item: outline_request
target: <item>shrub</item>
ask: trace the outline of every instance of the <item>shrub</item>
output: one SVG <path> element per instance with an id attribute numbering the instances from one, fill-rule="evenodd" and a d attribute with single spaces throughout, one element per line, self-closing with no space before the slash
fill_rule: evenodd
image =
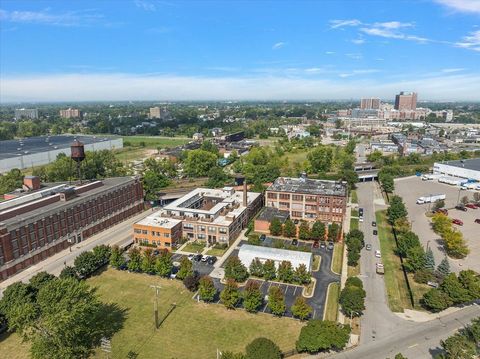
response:
<path id="1" fill-rule="evenodd" d="M 204 276 L 200 279 L 199 284 L 198 294 L 200 299 L 206 302 L 211 302 L 215 298 L 216 292 L 217 292 L 212 279 L 208 276 Z"/>
<path id="2" fill-rule="evenodd" d="M 200 277 L 198 273 L 196 272 L 194 273 L 189 275 L 184 278 L 183 281 L 184 286 L 190 291 L 193 292 L 197 291 L 199 284 Z"/>
<path id="3" fill-rule="evenodd" d="M 435 279 L 434 275 L 432 271 L 427 269 L 419 269 L 421 270 L 417 270 L 414 275 L 414 280 L 418 283 L 426 284 L 430 281 L 432 281 Z"/>
<path id="4" fill-rule="evenodd" d="M 351 329 L 349 325 L 343 325 L 332 321 L 310 320 L 301 330 L 299 338 L 296 343 L 296 347 L 298 351 L 303 352 L 315 353 L 324 350 L 342 350 L 348 342 Z"/>
<path id="5" fill-rule="evenodd" d="M 434 312 L 438 312 L 443 310 L 449 307 L 453 303 L 449 296 L 441 290 L 437 289 L 431 289 L 426 293 L 425 293 L 422 299 L 422 304 L 428 309 Z"/>
<path id="6" fill-rule="evenodd" d="M 281 352 L 278 346 L 271 340 L 266 338 L 261 337 L 255 339 L 250 343 L 246 347 L 246 354 L 245 359 L 281 359 Z"/>

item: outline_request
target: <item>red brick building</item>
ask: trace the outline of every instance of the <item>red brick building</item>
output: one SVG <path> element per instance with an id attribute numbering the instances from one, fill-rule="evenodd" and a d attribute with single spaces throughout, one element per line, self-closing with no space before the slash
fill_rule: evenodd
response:
<path id="1" fill-rule="evenodd" d="M 144 206 L 142 185 L 138 178 L 130 177 L 120 177 L 96 181 L 74 186 L 64 184 L 29 193 L 14 199 L 0 203 L 0 280 L 4 280 L 10 276 L 66 248 L 70 245 L 77 243 L 143 210 Z"/>

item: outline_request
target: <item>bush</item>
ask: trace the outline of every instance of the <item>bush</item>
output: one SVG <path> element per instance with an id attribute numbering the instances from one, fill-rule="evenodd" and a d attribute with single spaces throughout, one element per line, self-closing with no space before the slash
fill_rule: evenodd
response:
<path id="1" fill-rule="evenodd" d="M 243 264 L 238 257 L 234 256 L 232 256 L 227 259 L 225 267 L 225 278 L 228 279 L 233 279 L 237 282 L 243 282 L 248 278 L 249 274 L 246 267 Z"/>
<path id="2" fill-rule="evenodd" d="M 432 281 L 436 278 L 435 277 L 432 271 L 427 269 L 419 269 L 421 270 L 417 270 L 414 274 L 414 280 L 418 283 L 426 284 L 430 281 Z"/>
<path id="3" fill-rule="evenodd" d="M 248 244 L 253 245 L 260 245 L 260 241 L 259 236 L 258 234 L 249 234 L 248 237 Z"/>
<path id="4" fill-rule="evenodd" d="M 449 296 L 441 290 L 437 289 L 431 289 L 426 293 L 425 293 L 421 301 L 424 306 L 428 309 L 434 312 L 439 312 L 449 307 L 453 303 Z"/>
<path id="5" fill-rule="evenodd" d="M 260 287 L 257 282 L 249 281 L 246 285 L 243 294 L 243 306 L 247 312 L 256 312 L 263 303 L 263 296 L 259 289 Z"/>
<path id="6" fill-rule="evenodd" d="M 246 347 L 246 354 L 245 359 L 281 359 L 281 352 L 278 346 L 274 342 L 269 339 L 261 337 L 255 339 L 250 343 Z"/>
<path id="7" fill-rule="evenodd" d="M 200 277 L 198 273 L 196 272 L 194 273 L 189 275 L 184 278 L 183 281 L 184 286 L 190 291 L 193 292 L 197 291 L 199 284 Z"/>
<path id="8" fill-rule="evenodd" d="M 212 279 L 208 276 L 204 276 L 200 279 L 199 284 L 198 294 L 200 299 L 206 302 L 211 302 L 215 298 L 216 292 L 217 292 Z"/>
<path id="9" fill-rule="evenodd" d="M 360 278 L 356 277 L 348 277 L 345 283 L 345 286 L 352 286 L 357 287 L 363 289 L 363 283 Z"/>
<path id="10" fill-rule="evenodd" d="M 348 342 L 351 329 L 349 325 L 343 325 L 332 321 L 310 320 L 301 330 L 299 337 L 296 343 L 296 347 L 298 351 L 303 352 L 316 353 L 322 350 L 342 350 Z"/>

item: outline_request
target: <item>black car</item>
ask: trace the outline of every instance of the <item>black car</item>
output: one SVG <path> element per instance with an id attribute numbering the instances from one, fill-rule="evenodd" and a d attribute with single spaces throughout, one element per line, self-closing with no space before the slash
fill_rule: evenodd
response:
<path id="1" fill-rule="evenodd" d="M 377 235 L 378 234 L 377 230 L 373 230 L 373 235 Z"/>
<path id="2" fill-rule="evenodd" d="M 364 211 L 363 208 L 359 208 L 358 212 L 359 216 L 363 216 Z"/>
<path id="3" fill-rule="evenodd" d="M 265 234 L 261 234 L 259 238 L 261 240 L 259 241 L 264 241 L 266 239 L 266 235 Z"/>
<path id="4" fill-rule="evenodd" d="M 201 261 L 202 257 L 203 257 L 202 254 L 198 254 L 194 256 L 193 259 L 198 262 Z"/>
<path id="5" fill-rule="evenodd" d="M 376 227 L 376 222 L 374 221 L 372 221 L 372 226 L 375 227 Z"/>
<path id="6" fill-rule="evenodd" d="M 466 210 L 467 212 L 467 208 L 463 205 L 458 205 L 454 207 L 456 208 L 454 209 L 460 210 L 465 212 Z"/>
<path id="7" fill-rule="evenodd" d="M 207 261 L 208 264 L 212 265 L 217 261 L 217 257 L 213 256 L 210 256 L 210 257 Z"/>
<path id="8" fill-rule="evenodd" d="M 297 239 L 293 239 L 292 241 L 292 245 L 297 246 L 298 244 L 298 240 Z"/>

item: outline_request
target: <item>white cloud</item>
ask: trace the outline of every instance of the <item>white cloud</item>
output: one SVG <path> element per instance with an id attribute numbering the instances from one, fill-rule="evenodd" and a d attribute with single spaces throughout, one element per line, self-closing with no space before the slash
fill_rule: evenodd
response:
<path id="1" fill-rule="evenodd" d="M 103 19 L 103 15 L 94 12 L 90 10 L 72 12 L 58 13 L 52 13 L 47 10 L 35 12 L 36 11 L 10 11 L 0 10 L 0 19 L 1 21 L 17 23 L 25 23 L 49 25 L 62 26 L 86 26 L 100 21 Z"/>
<path id="2" fill-rule="evenodd" d="M 319 78 L 292 78 L 268 75 L 264 76 L 234 77 L 195 77 L 167 75 L 109 74 L 75 74 L 12 77 L 5 75 L 0 83 L 0 103 L 26 101 L 93 101 L 146 100 L 224 100 L 228 99 L 247 100 L 314 100 L 356 98 L 365 93 L 383 98 L 393 98 L 400 89 L 410 88 L 418 92 L 421 99 L 438 100 L 477 100 L 480 92 L 480 74 L 445 75 L 426 78 L 417 78 L 407 81 L 388 81 L 383 78 L 374 79 L 361 76 L 347 76 L 342 81 Z"/>
<path id="3" fill-rule="evenodd" d="M 156 7 L 154 3 L 148 1 L 142 0 L 134 0 L 134 3 L 136 7 L 143 9 L 143 10 L 152 12 L 156 11 Z"/>
<path id="4" fill-rule="evenodd" d="M 330 55 L 332 55 L 336 53 L 332 51 L 331 51 L 326 51 L 325 54 Z"/>
<path id="5" fill-rule="evenodd" d="M 463 37 L 461 41 L 456 43 L 455 42 L 455 46 L 468 49 L 475 51 L 480 51 L 480 30 L 479 30 L 472 32 L 468 35 Z"/>
<path id="6" fill-rule="evenodd" d="M 350 26 L 358 26 L 362 24 L 359 20 L 355 19 L 350 19 L 352 20 L 331 20 L 330 23 L 330 28 L 334 29 L 339 28 Z"/>
<path id="7" fill-rule="evenodd" d="M 276 50 L 284 47 L 287 44 L 284 42 L 279 42 L 275 43 L 272 47 L 273 50 Z"/>
<path id="8" fill-rule="evenodd" d="M 389 29 L 398 29 L 407 27 L 411 27 L 414 25 L 411 23 L 404 23 L 396 21 L 391 21 L 389 22 L 378 22 L 373 24 L 374 27 L 377 27 Z"/>
<path id="9" fill-rule="evenodd" d="M 346 53 L 348 54 L 344 54 L 348 57 L 355 60 L 359 60 L 363 58 L 363 55 L 360 53 Z"/>
<path id="10" fill-rule="evenodd" d="M 355 39 L 351 40 L 351 42 L 357 45 L 360 45 L 365 43 L 365 40 L 363 39 Z"/>
<path id="11" fill-rule="evenodd" d="M 459 12 L 474 13 L 480 13 L 480 1 L 476 0 L 434 0 L 435 2 L 443 5 L 451 9 Z"/>
<path id="12" fill-rule="evenodd" d="M 460 72 L 466 70 L 463 68 L 444 68 L 446 69 L 442 69 L 441 72 L 446 73 L 451 73 Z"/>

